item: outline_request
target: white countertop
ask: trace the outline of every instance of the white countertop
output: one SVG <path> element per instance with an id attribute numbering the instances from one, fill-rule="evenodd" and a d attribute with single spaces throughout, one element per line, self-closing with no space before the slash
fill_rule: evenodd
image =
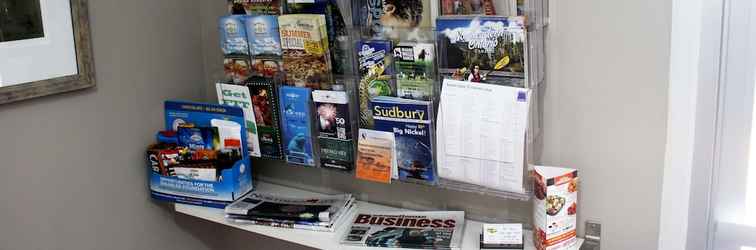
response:
<path id="1" fill-rule="evenodd" d="M 373 248 L 346 246 L 339 243 L 343 234 L 347 227 L 348 221 L 339 225 L 335 232 L 320 232 L 305 230 L 283 228 L 253 225 L 243 225 L 230 223 L 225 219 L 223 210 L 219 209 L 180 204 L 175 204 L 175 210 L 180 213 L 214 222 L 235 228 L 297 244 L 318 249 L 339 250 L 389 249 L 387 248 Z M 479 249 L 479 239 L 483 223 L 467 219 L 465 225 L 464 232 L 464 236 L 461 249 Z M 308 195 L 317 194 L 308 191 L 266 183 L 258 182 L 257 190 L 263 192 L 276 193 L 288 196 Z M 361 201 L 357 201 L 352 213 L 345 215 L 351 218 L 356 211 L 370 212 L 391 211 L 400 211 L 404 209 L 380 205 Z M 525 249 L 530 250 L 534 250 L 531 231 L 525 231 Z M 577 248 L 582 244 L 583 240 L 579 239 Z"/>

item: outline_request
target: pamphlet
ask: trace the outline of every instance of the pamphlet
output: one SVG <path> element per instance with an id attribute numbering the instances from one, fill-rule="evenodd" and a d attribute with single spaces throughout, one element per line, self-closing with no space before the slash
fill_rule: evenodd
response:
<path id="1" fill-rule="evenodd" d="M 278 17 L 270 15 L 258 15 L 254 16 L 249 16 L 244 19 L 251 55 L 256 56 L 267 55 L 280 56 L 282 55 L 280 39 L 278 27 Z"/>
<path id="2" fill-rule="evenodd" d="M 261 156 L 259 139 L 257 129 L 257 125 L 255 119 L 255 115 L 253 105 L 249 88 L 245 86 L 217 83 L 216 88 L 218 96 L 218 100 L 220 104 L 235 106 L 239 107 L 243 109 L 247 132 L 247 142 L 250 155 L 255 157 L 259 157 Z"/>
<path id="3" fill-rule="evenodd" d="M 344 74 L 347 67 L 349 67 L 347 60 L 347 47 L 345 41 L 348 35 L 346 24 L 343 16 L 336 0 L 287 0 L 286 9 L 286 13 L 291 14 L 319 14 L 325 16 L 325 25 L 328 39 L 330 56 L 333 73 L 339 75 Z"/>
<path id="4" fill-rule="evenodd" d="M 400 44 L 394 48 L 394 57 L 397 74 L 397 96 L 401 98 L 428 101 L 430 101 L 433 95 L 433 90 L 435 59 L 435 48 L 434 44 L 428 43 L 407 43 Z"/>
<path id="5" fill-rule="evenodd" d="M 433 155 L 434 151 L 432 136 L 433 129 L 432 122 L 432 106 L 430 102 L 380 96 L 371 99 L 371 107 L 376 130 L 395 134 L 396 157 L 399 179 L 403 181 L 414 181 L 433 185 L 436 181 L 436 169 Z"/>
<path id="6" fill-rule="evenodd" d="M 280 110 L 282 118 L 281 124 L 284 146 L 285 160 L 289 163 L 310 166 L 315 166 L 315 156 L 313 152 L 312 127 L 311 100 L 311 91 L 307 88 L 303 88 L 288 86 L 282 86 L 280 89 Z"/>
<path id="7" fill-rule="evenodd" d="M 247 82 L 247 87 L 249 88 L 253 106 L 253 112 L 255 115 L 255 119 L 258 130 L 261 152 L 262 157 L 270 159 L 282 159 L 282 154 L 281 137 L 279 129 L 279 115 L 278 96 L 273 84 L 269 79 L 261 78 L 252 78 L 255 80 Z"/>
<path id="8" fill-rule="evenodd" d="M 577 170 L 566 168 L 539 166 L 535 166 L 534 171 L 535 182 L 534 187 L 535 198 L 534 201 L 534 237 L 535 245 L 538 250 L 546 250 L 569 249 L 577 245 L 576 231 L 577 221 L 577 208 L 578 176 Z"/>
<path id="9" fill-rule="evenodd" d="M 315 89 L 331 90 L 331 85 L 333 84 L 332 69 L 327 35 L 326 30 L 326 23 L 324 15 L 306 14 L 288 14 L 279 17 L 279 28 L 283 53 L 284 68 L 287 75 L 286 84 L 291 86 L 304 87 Z"/>
<path id="10" fill-rule="evenodd" d="M 369 107 L 369 100 L 374 97 L 379 96 L 395 96 L 396 92 L 396 87 L 392 77 L 394 72 L 391 57 L 391 42 L 386 40 L 364 40 L 357 43 L 358 70 L 360 79 L 359 88 L 360 128 L 372 128 L 373 124 L 372 113 Z"/>
<path id="11" fill-rule="evenodd" d="M 320 162 L 322 167 L 331 168 L 349 171 L 353 169 L 353 159 L 354 146 L 352 132 L 352 124 L 350 116 L 347 93 L 343 91 L 325 91 L 317 90 L 312 92 L 313 100 L 316 106 L 317 121 L 319 133 L 320 151 Z"/>
<path id="12" fill-rule="evenodd" d="M 396 163 L 395 142 L 394 133 L 364 129 L 359 129 L 359 135 L 357 155 L 356 177 L 360 179 L 384 183 L 390 183 L 392 178 L 392 173 L 396 173 Z"/>
<path id="13" fill-rule="evenodd" d="M 244 21 L 244 16 L 236 15 L 227 16 L 221 17 L 219 21 L 219 26 L 221 41 L 221 47 L 224 55 L 249 55 L 249 48 L 246 31 L 243 21 Z"/>
<path id="14" fill-rule="evenodd" d="M 459 80 L 494 84 L 517 87 L 527 87 L 527 36 L 524 17 L 474 16 L 455 16 L 437 18 L 439 61 L 439 73 L 445 78 Z"/>
<path id="15" fill-rule="evenodd" d="M 366 31 L 367 35 L 374 38 L 388 38 L 396 41 L 399 37 L 417 38 L 424 28 L 432 28 L 432 21 L 434 17 L 431 4 L 431 0 L 415 0 L 411 1 L 401 0 L 384 0 L 382 1 L 370 0 L 368 1 L 355 1 L 353 5 L 355 26 L 364 27 L 368 27 Z"/>

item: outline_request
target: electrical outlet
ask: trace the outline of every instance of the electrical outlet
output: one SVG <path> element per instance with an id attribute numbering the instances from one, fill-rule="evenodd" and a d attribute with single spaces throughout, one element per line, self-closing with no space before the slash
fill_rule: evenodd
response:
<path id="1" fill-rule="evenodd" d="M 592 221 L 588 220 L 590 221 L 586 221 L 585 234 L 585 240 L 580 250 L 600 250 L 601 232 L 601 226 L 600 222 L 596 221 Z"/>

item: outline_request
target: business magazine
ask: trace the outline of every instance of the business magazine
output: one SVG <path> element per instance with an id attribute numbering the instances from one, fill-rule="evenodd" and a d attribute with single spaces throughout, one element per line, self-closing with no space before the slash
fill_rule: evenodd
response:
<path id="1" fill-rule="evenodd" d="M 395 248 L 438 249 L 460 248 L 463 235 L 465 222 L 463 211 L 444 211 L 442 212 L 397 212 L 375 213 L 357 213 L 342 239 L 341 243 L 344 245 L 374 247 Z"/>

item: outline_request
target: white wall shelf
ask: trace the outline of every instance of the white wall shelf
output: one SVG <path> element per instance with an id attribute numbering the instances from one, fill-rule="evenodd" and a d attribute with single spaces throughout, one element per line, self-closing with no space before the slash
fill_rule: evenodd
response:
<path id="1" fill-rule="evenodd" d="M 387 249 L 385 248 L 369 248 L 339 245 L 340 239 L 347 227 L 348 221 L 343 222 L 334 232 L 321 232 L 254 225 L 243 225 L 230 223 L 225 219 L 223 210 L 182 204 L 175 204 L 175 210 L 179 213 L 184 214 L 206 220 L 265 236 L 317 249 L 340 250 L 375 249 Z M 483 223 L 467 219 L 465 225 L 464 232 L 464 236 L 461 249 L 465 250 L 474 249 L 479 249 L 479 237 Z M 317 194 L 313 192 L 267 183 L 258 182 L 256 190 L 263 192 L 273 193 L 290 196 L 303 196 Z M 347 215 L 350 219 L 356 211 L 399 211 L 404 209 L 375 204 L 361 201 L 357 201 L 355 209 Z M 525 241 L 527 250 L 534 250 L 531 231 L 525 231 Z M 579 238 L 577 250 L 582 243 L 584 241 Z"/>

